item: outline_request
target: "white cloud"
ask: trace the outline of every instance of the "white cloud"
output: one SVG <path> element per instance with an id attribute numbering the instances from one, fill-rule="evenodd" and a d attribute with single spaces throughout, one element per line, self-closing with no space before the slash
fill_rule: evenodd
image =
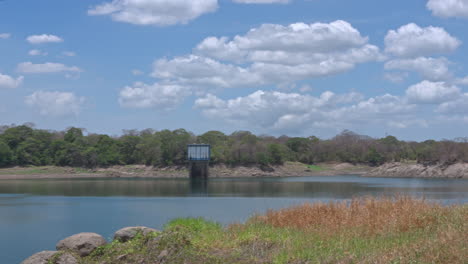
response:
<path id="1" fill-rule="evenodd" d="M 384 66 L 385 70 L 395 70 L 414 71 L 420 74 L 424 79 L 434 81 L 451 79 L 452 75 L 447 66 L 451 63 L 445 58 L 435 58 L 419 57 L 412 59 L 397 59 L 386 62 Z"/>
<path id="2" fill-rule="evenodd" d="M 455 82 L 457 83 L 455 84 L 464 85 L 468 85 L 468 76 L 465 76 L 467 77 L 457 79 Z"/>
<path id="3" fill-rule="evenodd" d="M 31 56 L 45 56 L 49 53 L 36 49 L 33 49 L 31 50 L 27 53 Z"/>
<path id="4" fill-rule="evenodd" d="M 385 37 L 385 51 L 396 56 L 407 57 L 429 56 L 436 54 L 449 53 L 454 51 L 460 46 L 461 42 L 457 39 L 446 32 L 443 28 L 430 26 L 428 27 L 422 28 L 413 23 L 411 23 L 401 27 L 397 30 L 390 30 Z"/>
<path id="5" fill-rule="evenodd" d="M 320 23 L 311 24 L 297 23 L 286 26 L 267 24 L 250 30 L 246 35 L 236 36 L 232 39 L 211 37 L 204 39 L 194 50 L 194 54 L 177 57 L 171 59 L 163 58 L 155 61 L 152 76 L 168 82 L 208 89 L 215 88 L 248 87 L 255 87 L 273 84 L 277 85 L 290 84 L 296 81 L 336 74 L 350 70 L 358 64 L 370 61 L 380 60 L 382 57 L 377 47 L 369 44 L 367 37 L 363 37 L 358 31 L 345 21 L 336 21 L 328 24 Z"/>
<path id="6" fill-rule="evenodd" d="M 17 69 L 19 72 L 26 73 L 48 73 L 69 72 L 78 73 L 83 71 L 81 69 L 75 66 L 67 66 L 63 64 L 59 63 L 54 63 L 48 62 L 41 64 L 34 64 L 31 62 L 24 62 L 19 64 L 18 65 Z"/>
<path id="7" fill-rule="evenodd" d="M 432 11 L 433 15 L 441 17 L 463 17 L 468 18 L 468 0 L 429 0 L 427 3 L 427 8 Z"/>
<path id="8" fill-rule="evenodd" d="M 5 75 L 0 73 L 0 89 L 3 88 L 16 88 L 22 84 L 24 77 L 22 76 L 20 76 L 17 78 L 16 79 L 8 75 Z"/>
<path id="9" fill-rule="evenodd" d="M 445 114 L 460 114 L 465 116 L 465 118 L 468 118 L 468 93 L 464 93 L 466 94 L 460 94 L 455 100 L 451 101 L 445 102 L 439 105 L 437 109 L 437 112 Z"/>
<path id="10" fill-rule="evenodd" d="M 119 102 L 122 107 L 135 108 L 155 108 L 167 110 L 173 108 L 184 100 L 188 96 L 192 93 L 190 90 L 183 86 L 172 84 L 160 84 L 156 83 L 152 85 L 145 84 L 145 83 L 138 82 L 130 86 L 128 86 L 122 89 L 119 94 Z"/>
<path id="11" fill-rule="evenodd" d="M 150 25 L 165 26 L 177 24 L 185 24 L 194 19 L 204 14 L 216 11 L 218 7 L 218 0 L 113 0 L 113 1 L 103 3 L 88 10 L 88 15 L 109 15 L 116 21 L 140 25 Z"/>
<path id="12" fill-rule="evenodd" d="M 164 59 L 160 59 L 154 62 L 154 70 L 152 74 L 153 77 L 168 80 L 172 80 L 182 85 L 197 86 L 204 86 L 226 88 L 252 86 L 262 85 L 264 81 L 261 77 L 256 74 L 251 72 L 247 69 L 242 68 L 231 64 L 224 64 L 218 61 L 209 58 L 192 55 L 184 57 L 177 57 L 171 60 Z"/>
<path id="13" fill-rule="evenodd" d="M 249 4 L 272 4 L 277 3 L 284 4 L 289 3 L 293 0 L 234 0 L 232 1 L 236 3 Z"/>
<path id="14" fill-rule="evenodd" d="M 293 93 L 286 93 L 260 90 L 244 97 L 227 100 L 223 100 L 210 94 L 195 101 L 195 108 L 199 109 L 208 117 L 227 121 L 242 126 L 259 128 L 268 130 L 285 131 L 298 131 L 310 128 L 325 127 L 352 127 L 368 123 L 379 123 L 386 124 L 390 121 L 398 121 L 411 114 L 415 106 L 406 103 L 404 99 L 396 96 L 388 95 L 379 96 L 365 100 L 360 94 L 352 93 L 338 95 L 329 91 L 323 93 L 318 97 Z"/>
<path id="15" fill-rule="evenodd" d="M 52 43 L 56 43 L 63 42 L 63 39 L 59 37 L 54 35 L 43 34 L 41 35 L 32 35 L 28 37 L 26 39 L 29 43 L 34 44 Z"/>
<path id="16" fill-rule="evenodd" d="M 461 95 L 461 91 L 458 87 L 442 82 L 432 82 L 425 80 L 409 87 L 406 92 L 406 95 L 410 103 L 425 104 L 438 104 L 457 99 Z"/>
<path id="17" fill-rule="evenodd" d="M 62 55 L 70 57 L 76 56 L 76 53 L 71 51 L 65 51 L 61 53 L 63 54 Z"/>
<path id="18" fill-rule="evenodd" d="M 388 72 L 384 74 L 384 79 L 385 79 L 389 81 L 395 83 L 402 83 L 407 78 L 409 74 L 406 72 Z"/>
<path id="19" fill-rule="evenodd" d="M 329 23 L 317 23 L 311 24 L 297 23 L 286 26 L 274 24 L 264 24 L 257 28 L 253 28 L 246 34 L 241 36 L 237 35 L 231 40 L 226 37 L 217 38 L 215 37 L 209 37 L 202 41 L 195 49 L 196 53 L 217 59 L 234 61 L 239 62 L 262 62 L 266 63 L 295 64 L 308 63 L 306 62 L 318 63 L 330 60 L 343 61 L 354 63 L 366 61 L 375 60 L 379 55 L 377 46 L 368 45 L 368 38 L 361 36 L 360 32 L 345 21 L 339 20 Z"/>
<path id="20" fill-rule="evenodd" d="M 80 97 L 72 93 L 68 92 L 60 92 L 56 91 L 52 92 L 44 91 L 37 91 L 30 95 L 25 98 L 25 103 L 30 106 L 38 109 L 41 115 L 50 116 L 63 117 L 67 116 L 78 115 L 81 111 L 86 98 Z"/>
<path id="21" fill-rule="evenodd" d="M 7 33 L 0 33 L 0 39 L 6 39 L 10 38 L 11 34 Z"/>

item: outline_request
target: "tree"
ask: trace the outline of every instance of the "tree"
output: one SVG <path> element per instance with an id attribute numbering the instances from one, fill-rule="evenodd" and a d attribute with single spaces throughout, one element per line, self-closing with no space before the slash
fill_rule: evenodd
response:
<path id="1" fill-rule="evenodd" d="M 372 166 L 377 166 L 383 164 L 384 160 L 384 158 L 376 149 L 372 147 L 368 152 L 366 155 L 365 160 Z"/>
<path id="2" fill-rule="evenodd" d="M 2 137 L 5 143 L 7 143 L 12 150 L 16 148 L 19 144 L 27 139 L 33 135 L 33 129 L 27 126 L 23 125 L 21 126 L 13 127 L 9 128 L 3 133 Z"/>
<path id="3" fill-rule="evenodd" d="M 280 165 L 284 163 L 285 157 L 285 153 L 283 148 L 282 145 L 274 143 L 275 144 L 269 144 L 267 150 L 268 148 L 268 154 L 270 158 L 270 161 L 274 164 Z"/>
<path id="4" fill-rule="evenodd" d="M 68 142 L 73 143 L 77 140 L 82 138 L 83 136 L 82 129 L 73 127 L 72 127 L 68 129 L 64 136 L 64 140 Z"/>
<path id="5" fill-rule="evenodd" d="M 5 142 L 1 141 L 0 142 L 0 167 L 2 167 L 10 165 L 12 161 L 13 155 L 13 153 L 10 148 Z"/>

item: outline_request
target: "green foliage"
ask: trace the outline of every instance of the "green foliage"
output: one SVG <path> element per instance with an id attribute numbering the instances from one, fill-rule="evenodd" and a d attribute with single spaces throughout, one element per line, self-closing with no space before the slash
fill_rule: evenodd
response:
<path id="1" fill-rule="evenodd" d="M 2 141 L 0 141 L 0 167 L 2 167 L 10 165 L 12 163 L 13 153 L 8 145 Z"/>
<path id="2" fill-rule="evenodd" d="M 375 148 L 371 148 L 368 152 L 365 159 L 371 166 L 377 166 L 383 164 L 384 160 L 384 157 L 378 152 L 377 152 Z"/>
<path id="3" fill-rule="evenodd" d="M 82 138 L 83 136 L 82 130 L 81 129 L 72 127 L 68 129 L 64 136 L 64 140 L 67 142 L 72 143 Z"/>
<path id="4" fill-rule="evenodd" d="M 73 127 L 63 132 L 58 132 L 36 129 L 24 125 L 7 128 L 0 136 L 0 166 L 30 165 L 41 166 L 54 165 L 92 168 L 119 165 L 145 164 L 155 166 L 186 165 L 187 144 L 196 143 L 206 143 L 211 145 L 211 164 L 246 165 L 260 165 L 265 166 L 279 164 L 289 161 L 310 164 L 321 162 L 343 162 L 368 164 L 376 166 L 386 162 L 416 160 L 421 163 L 441 163 L 468 162 L 468 141 L 439 141 L 410 142 L 400 141 L 392 136 L 376 139 L 356 134 L 346 130 L 329 140 L 322 140 L 314 136 L 306 137 L 287 137 L 257 136 L 248 131 L 237 131 L 228 136 L 219 131 L 209 131 L 199 136 L 183 129 L 154 131 L 150 129 L 139 131 L 128 131 L 121 137 L 111 137 L 107 135 L 93 134 L 84 135 L 82 129 Z"/>
<path id="5" fill-rule="evenodd" d="M 270 144 L 267 146 L 268 154 L 270 158 L 271 163 L 276 164 L 283 164 L 284 160 L 285 162 L 286 156 L 284 146 L 279 144 L 273 143 L 274 144 Z"/>

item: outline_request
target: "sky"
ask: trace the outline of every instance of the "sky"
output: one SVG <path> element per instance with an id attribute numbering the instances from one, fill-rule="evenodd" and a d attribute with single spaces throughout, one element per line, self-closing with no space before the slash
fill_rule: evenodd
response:
<path id="1" fill-rule="evenodd" d="M 198 135 L 212 129 L 228 133 L 248 129 L 256 134 L 331 137 L 346 129 L 377 138 L 392 135 L 404 140 L 449 139 L 468 136 L 468 0 L 402 0 L 386 1 L 364 0 L 77 0 L 2 0 L 0 4 L 0 125 L 21 124 L 31 121 L 38 128 L 62 130 L 72 126 L 86 128 L 88 132 L 118 135 L 124 130 L 153 128 L 157 130 L 184 128 Z"/>

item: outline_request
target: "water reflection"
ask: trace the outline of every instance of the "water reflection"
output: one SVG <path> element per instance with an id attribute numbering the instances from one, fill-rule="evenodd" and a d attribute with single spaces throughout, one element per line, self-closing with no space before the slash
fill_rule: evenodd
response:
<path id="1" fill-rule="evenodd" d="M 7 194 L 24 194 L 46 196 L 90 196 L 94 197 L 109 196 L 142 197 L 293 197 L 346 199 L 354 196 L 371 195 L 384 195 L 397 193 L 421 196 L 436 199 L 460 199 L 465 202 L 468 198 L 468 180 L 436 179 L 407 179 L 367 178 L 356 176 L 329 176 L 325 177 L 268 178 L 191 180 L 183 179 L 92 179 L 14 180 L 0 181 L 0 193 Z"/>

